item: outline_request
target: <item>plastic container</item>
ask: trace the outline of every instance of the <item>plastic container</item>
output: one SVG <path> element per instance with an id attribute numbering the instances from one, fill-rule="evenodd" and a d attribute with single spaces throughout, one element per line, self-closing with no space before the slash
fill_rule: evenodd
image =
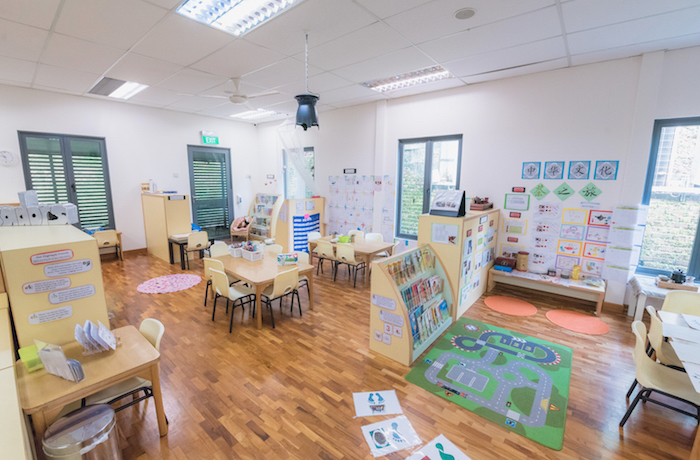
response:
<path id="1" fill-rule="evenodd" d="M 118 437 L 115 429 L 116 419 L 114 410 L 108 405 L 101 404 L 86 406 L 68 414 L 52 424 L 46 431 L 42 443 L 42 448 L 48 459 L 74 460 L 122 460 L 121 450 L 118 445 Z"/>
<path id="2" fill-rule="evenodd" d="M 19 349 L 18 352 L 21 360 L 25 366 L 26 370 L 30 373 L 44 368 L 43 364 L 38 354 L 38 351 L 36 345 L 31 345 Z"/>
<path id="3" fill-rule="evenodd" d="M 516 270 L 521 271 L 527 271 L 528 267 L 529 253 L 524 251 L 521 251 L 517 253 L 516 260 Z"/>
<path id="4" fill-rule="evenodd" d="M 338 238 L 338 242 L 341 243 L 350 243 L 350 236 L 342 236 Z"/>
<path id="5" fill-rule="evenodd" d="M 243 258 L 250 261 L 261 261 L 263 257 L 263 251 L 248 251 L 244 249 L 241 249 L 241 253 Z"/>
<path id="6" fill-rule="evenodd" d="M 229 252 L 231 256 L 235 258 L 239 258 L 242 257 L 242 250 L 239 246 L 239 248 L 233 248 L 229 247 Z"/>

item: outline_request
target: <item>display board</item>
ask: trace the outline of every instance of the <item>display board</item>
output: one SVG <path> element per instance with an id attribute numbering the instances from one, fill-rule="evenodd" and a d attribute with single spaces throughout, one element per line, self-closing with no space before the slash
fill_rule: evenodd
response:
<path id="1" fill-rule="evenodd" d="M 302 251 L 308 250 L 308 232 L 319 232 L 325 236 L 326 226 L 324 222 L 325 214 L 325 198 L 319 196 L 318 198 L 298 199 L 294 199 L 284 200 L 280 208 L 277 219 L 273 223 L 275 230 L 275 243 L 280 244 L 283 248 L 283 252 Z"/>
<path id="2" fill-rule="evenodd" d="M 370 337 L 370 349 L 380 353 L 405 365 L 409 365 L 414 361 L 453 323 L 453 291 L 445 272 L 443 263 L 429 244 L 416 249 L 373 262 L 371 274 Z"/>

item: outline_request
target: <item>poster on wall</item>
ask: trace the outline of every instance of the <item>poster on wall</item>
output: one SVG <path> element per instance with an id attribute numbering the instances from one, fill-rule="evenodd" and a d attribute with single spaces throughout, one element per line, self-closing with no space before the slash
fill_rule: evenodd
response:
<path id="1" fill-rule="evenodd" d="M 568 179 L 573 180 L 585 180 L 589 179 L 590 171 L 590 161 L 570 161 L 569 166 Z"/>
<path id="2" fill-rule="evenodd" d="M 546 187 L 541 183 L 531 189 L 530 193 L 533 196 L 538 200 L 540 200 L 550 193 L 550 190 Z"/>
<path id="3" fill-rule="evenodd" d="M 590 202 L 595 199 L 602 194 L 602 190 L 600 190 L 594 183 L 590 183 L 587 185 L 578 192 L 586 201 Z"/>
<path id="4" fill-rule="evenodd" d="M 501 244 L 500 249 L 500 257 L 512 258 L 516 258 L 518 252 L 524 251 L 524 246 L 520 245 L 505 244 Z"/>
<path id="5" fill-rule="evenodd" d="M 585 240 L 588 241 L 604 243 L 610 242 L 609 237 L 609 228 L 601 227 L 589 226 L 587 228 Z"/>
<path id="6" fill-rule="evenodd" d="M 575 257 L 562 255 L 558 255 L 556 259 L 555 268 L 566 270 L 571 270 L 576 265 L 580 264 L 580 257 Z"/>
<path id="7" fill-rule="evenodd" d="M 581 225 L 566 224 L 562 224 L 560 236 L 564 239 L 582 241 L 584 236 L 584 232 L 585 226 Z"/>
<path id="8" fill-rule="evenodd" d="M 527 211 L 529 208 L 529 202 L 530 196 L 523 194 L 508 194 L 508 192 L 505 196 L 505 200 L 504 209 L 520 211 Z"/>
<path id="9" fill-rule="evenodd" d="M 441 224 L 433 223 L 431 231 L 431 242 L 435 243 L 456 245 L 458 237 L 459 231 L 459 225 Z"/>
<path id="10" fill-rule="evenodd" d="M 584 257 L 598 259 L 603 260 L 605 259 L 606 251 L 607 246 L 605 245 L 593 243 L 585 243 L 583 254 Z"/>
<path id="11" fill-rule="evenodd" d="M 539 202 L 534 207 L 534 217 L 540 219 L 558 220 L 561 213 L 563 207 L 561 203 L 553 202 Z"/>
<path id="12" fill-rule="evenodd" d="M 561 200 L 564 201 L 575 194 L 575 190 L 568 185 L 567 183 L 563 183 L 552 192 L 556 196 Z"/>
<path id="13" fill-rule="evenodd" d="M 579 209 L 564 209 L 562 219 L 562 223 L 566 224 L 570 224 L 585 225 L 587 221 L 588 210 Z"/>
<path id="14" fill-rule="evenodd" d="M 612 211 L 595 210 L 591 210 L 589 214 L 588 225 L 597 226 L 602 226 L 609 227 L 611 223 L 612 217 Z"/>
<path id="15" fill-rule="evenodd" d="M 604 262 L 600 260 L 583 258 L 581 268 L 582 272 L 593 275 L 601 277 L 604 265 Z"/>
<path id="16" fill-rule="evenodd" d="M 619 161 L 596 161 L 596 166 L 595 171 L 594 180 L 616 180 Z"/>
<path id="17" fill-rule="evenodd" d="M 557 251 L 558 254 L 574 256 L 581 256 L 582 245 L 583 243 L 575 241 L 565 240 L 559 240 Z"/>
<path id="18" fill-rule="evenodd" d="M 507 233 L 512 233 L 524 235 L 527 233 L 527 219 L 517 219 L 503 218 L 503 231 Z"/>
<path id="19" fill-rule="evenodd" d="M 522 170 L 522 179 L 540 179 L 540 174 L 541 162 L 524 162 Z"/>
<path id="20" fill-rule="evenodd" d="M 545 179 L 559 180 L 563 179 L 564 169 L 565 162 L 561 161 L 554 161 L 552 162 L 545 162 L 544 180 Z"/>

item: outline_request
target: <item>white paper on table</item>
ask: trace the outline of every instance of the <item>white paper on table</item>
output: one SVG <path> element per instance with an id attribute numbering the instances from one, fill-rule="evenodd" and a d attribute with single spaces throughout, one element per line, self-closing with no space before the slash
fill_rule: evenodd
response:
<path id="1" fill-rule="evenodd" d="M 411 424 L 405 416 L 401 416 L 361 427 L 364 437 L 370 448 L 371 452 L 374 457 L 382 456 L 420 444 L 421 440 L 413 428 Z"/>
<path id="2" fill-rule="evenodd" d="M 679 359 L 685 363 L 687 362 L 691 363 L 700 364 L 700 346 L 696 343 L 689 343 L 674 339 L 675 340 L 669 341 L 677 355 Z"/>
<path id="3" fill-rule="evenodd" d="M 662 323 L 663 329 L 663 334 L 665 337 L 682 339 L 691 342 L 700 343 L 700 331 L 695 330 L 690 328 L 676 325 L 668 323 Z M 698 346 L 698 350 L 700 353 L 700 346 Z"/>
<path id="4" fill-rule="evenodd" d="M 76 340 L 88 353 L 92 353 L 99 352 L 99 349 L 95 349 L 91 342 L 86 338 L 83 328 L 80 324 L 76 324 L 74 334 Z"/>
<path id="5" fill-rule="evenodd" d="M 450 441 L 445 436 L 441 434 L 429 443 L 415 451 L 407 460 L 441 460 L 445 458 L 456 460 L 472 460 L 467 456 Z"/>
<path id="6" fill-rule="evenodd" d="M 379 415 L 402 414 L 402 410 L 394 389 L 389 391 L 381 391 L 353 393 L 353 397 L 356 415 L 356 417 L 361 417 Z"/>
<path id="7" fill-rule="evenodd" d="M 102 344 L 101 340 L 98 340 L 99 335 L 97 326 L 89 320 L 87 320 L 83 328 L 87 339 L 91 342 L 96 349 L 100 351 L 108 351 L 108 346 Z"/>
<path id="8" fill-rule="evenodd" d="M 696 391 L 700 394 L 700 364 L 688 363 L 684 363 L 684 367 Z"/>
<path id="9" fill-rule="evenodd" d="M 698 330 L 700 330 L 700 317 L 698 316 L 683 313 L 682 315 L 688 325 L 692 328 Z"/>
<path id="10" fill-rule="evenodd" d="M 98 335 L 103 342 L 110 348 L 114 351 L 116 348 L 116 339 L 114 335 L 108 328 L 98 321 Z"/>

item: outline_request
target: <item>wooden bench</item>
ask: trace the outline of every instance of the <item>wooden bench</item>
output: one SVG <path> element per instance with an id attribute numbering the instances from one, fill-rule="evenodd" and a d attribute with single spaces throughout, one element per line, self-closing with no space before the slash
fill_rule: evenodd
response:
<path id="1" fill-rule="evenodd" d="M 601 315 L 605 294 L 605 286 L 598 287 L 589 285 L 582 281 L 562 279 L 545 275 L 539 275 L 531 273 L 514 271 L 510 272 L 504 272 L 493 268 L 489 270 L 487 291 L 491 291 L 497 282 L 551 293 L 596 302 L 596 315 Z"/>

